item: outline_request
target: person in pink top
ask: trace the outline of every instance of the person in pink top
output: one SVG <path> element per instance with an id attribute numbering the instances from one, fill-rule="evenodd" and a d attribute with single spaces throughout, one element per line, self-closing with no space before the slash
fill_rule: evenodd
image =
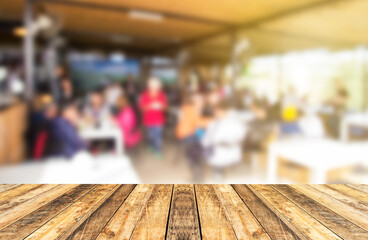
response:
<path id="1" fill-rule="evenodd" d="M 166 97 L 162 90 L 162 86 L 161 81 L 157 78 L 149 78 L 147 86 L 147 90 L 142 93 L 140 97 L 140 107 L 143 113 L 143 124 L 146 128 L 147 134 L 147 138 L 149 146 L 152 147 L 156 154 L 160 155 L 162 148 L 162 135 L 163 127 L 165 119 L 164 116 L 164 112 L 167 106 L 167 102 Z"/>
<path id="2" fill-rule="evenodd" d="M 141 134 L 139 130 L 137 128 L 137 121 L 133 108 L 129 105 L 128 101 L 124 95 L 120 95 L 116 101 L 116 107 L 118 111 L 117 116 L 116 114 L 115 120 L 118 125 L 121 129 L 123 134 L 124 143 L 126 147 L 133 147 L 137 145 L 140 141 L 141 139 Z"/>

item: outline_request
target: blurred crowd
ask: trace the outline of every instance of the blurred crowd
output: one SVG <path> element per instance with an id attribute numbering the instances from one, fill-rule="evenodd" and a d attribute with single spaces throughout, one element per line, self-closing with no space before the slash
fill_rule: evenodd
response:
<path id="1" fill-rule="evenodd" d="M 299 96 L 293 85 L 272 104 L 266 97 L 257 97 L 251 89 L 232 90 L 231 86 L 210 81 L 201 81 L 197 86 L 165 87 L 159 78 L 149 77 L 142 85 L 130 74 L 123 83 L 107 81 L 91 92 L 84 94 L 76 94 L 67 69 L 61 66 L 56 69 L 57 81 L 57 94 L 43 93 L 36 95 L 30 112 L 28 138 L 29 158 L 40 159 L 53 156 L 71 158 L 80 151 L 88 151 L 93 154 L 113 149 L 111 142 L 105 140 L 96 142 L 83 140 L 79 133 L 85 128 L 112 128 L 121 132 L 125 147 L 128 153 L 144 143 L 155 159 L 162 159 L 163 151 L 167 135 L 163 132 L 170 132 L 183 152 L 193 172 L 194 179 L 201 176 L 201 166 L 204 161 L 214 169 L 219 171 L 241 161 L 245 152 L 256 152 L 264 150 L 268 141 L 276 137 L 302 136 L 309 137 L 328 137 L 337 138 L 339 134 L 339 123 L 346 109 L 349 93 L 341 80 L 337 79 L 334 84 L 335 94 L 317 106 L 310 103 L 307 96 Z"/>

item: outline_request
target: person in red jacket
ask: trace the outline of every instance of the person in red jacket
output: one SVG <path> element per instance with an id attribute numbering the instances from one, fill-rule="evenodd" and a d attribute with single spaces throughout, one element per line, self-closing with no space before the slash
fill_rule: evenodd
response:
<path id="1" fill-rule="evenodd" d="M 162 134 L 164 122 L 164 112 L 167 106 L 167 102 L 166 97 L 162 90 L 162 86 L 161 81 L 157 78 L 152 77 L 148 80 L 147 84 L 147 88 L 140 97 L 140 107 L 142 111 L 143 115 L 143 124 L 146 128 L 148 144 L 152 147 L 156 154 L 160 156 L 162 149 Z"/>

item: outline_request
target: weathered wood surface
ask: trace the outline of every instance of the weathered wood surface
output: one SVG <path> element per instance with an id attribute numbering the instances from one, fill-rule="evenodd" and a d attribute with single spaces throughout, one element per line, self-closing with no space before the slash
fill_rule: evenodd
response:
<path id="1" fill-rule="evenodd" d="M 171 239 L 314 239 L 368 239 L 368 189 L 366 185 L 199 185 L 0 185 L 0 239 Z"/>

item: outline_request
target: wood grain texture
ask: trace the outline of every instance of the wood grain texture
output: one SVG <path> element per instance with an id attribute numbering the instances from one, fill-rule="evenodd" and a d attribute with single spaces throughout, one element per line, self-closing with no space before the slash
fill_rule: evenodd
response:
<path id="1" fill-rule="evenodd" d="M 239 197 L 233 188 L 229 185 L 215 185 L 214 188 L 215 192 L 223 207 L 228 220 L 231 224 L 238 239 L 270 239 L 269 235 L 267 234 L 265 230 L 252 213 Z"/>
<path id="2" fill-rule="evenodd" d="M 109 196 L 111 196 L 118 187 L 117 185 L 99 185 L 87 194 L 74 203 L 68 208 L 38 229 L 25 239 L 38 239 L 42 238 L 47 239 L 65 239 L 87 219 Z"/>
<path id="3" fill-rule="evenodd" d="M 365 191 L 348 185 L 342 184 L 330 184 L 329 186 L 334 189 L 336 189 L 345 194 L 361 200 L 365 202 L 367 202 L 368 196 L 368 192 Z"/>
<path id="4" fill-rule="evenodd" d="M 255 195 L 251 189 L 247 186 L 243 185 L 233 185 L 233 187 L 239 195 L 240 197 L 253 214 L 258 220 L 262 225 L 264 229 L 265 229 L 272 239 L 276 239 L 281 237 L 286 240 L 291 239 L 304 239 L 304 236 L 296 229 L 294 229 L 294 232 L 281 221 L 280 220 L 275 213 L 272 212 L 263 202 L 259 197 Z"/>
<path id="5" fill-rule="evenodd" d="M 196 185 L 195 189 L 197 198 L 199 217 L 201 224 L 202 234 L 202 238 L 207 240 L 216 239 L 237 239 L 233 229 L 229 221 L 228 220 L 222 205 L 219 199 L 216 194 L 213 185 Z"/>
<path id="6" fill-rule="evenodd" d="M 15 184 L 0 184 L 0 193 L 5 191 L 9 191 L 8 190 L 13 188 L 19 185 Z"/>
<path id="7" fill-rule="evenodd" d="M 330 184 L 329 183 L 328 188 L 333 190 L 339 192 L 339 195 L 346 197 L 345 199 L 356 204 L 363 205 L 366 207 L 368 206 L 368 193 L 361 191 L 349 186 L 341 184 Z"/>
<path id="8" fill-rule="evenodd" d="M 68 237 L 68 239 L 95 239 L 107 223 L 115 213 L 117 209 L 121 206 L 127 197 L 131 192 L 134 189 L 135 185 L 123 185 L 118 188 L 93 214 Z"/>
<path id="9" fill-rule="evenodd" d="M 333 185 L 161 185 L 0 185 L 0 206 L 0 239 L 120 239 L 173 239 L 177 240 L 198 239 L 339 239 L 350 239 L 355 240 L 368 239 L 368 222 L 366 185 Z"/>
<path id="10" fill-rule="evenodd" d="M 304 194 L 330 209 L 336 213 L 349 220 L 355 224 L 359 226 L 368 232 L 368 218 L 366 213 L 361 212 L 355 208 L 342 202 L 330 195 L 311 186 L 305 185 L 292 185 L 290 186 L 298 190 Z"/>
<path id="11" fill-rule="evenodd" d="M 114 216 L 110 220 L 108 224 L 104 228 L 98 236 L 97 239 L 129 239 L 131 236 L 138 221 L 141 217 L 145 208 L 147 201 L 150 197 L 154 188 L 154 185 L 137 185 L 134 189 L 129 196 L 116 212 Z"/>
<path id="12" fill-rule="evenodd" d="M 142 215 L 138 221 L 133 233 L 130 239 L 138 239 L 136 240 L 145 239 L 154 239 L 156 240 L 165 239 L 167 221 L 169 213 L 171 200 L 173 189 L 173 185 L 156 185 L 151 196 L 148 201 Z"/>
<path id="13" fill-rule="evenodd" d="M 298 206 L 336 234 L 337 235 L 344 239 L 354 239 L 358 240 L 368 238 L 368 232 L 359 227 L 351 222 L 345 218 L 337 214 L 328 208 L 324 206 L 293 188 L 289 186 L 285 185 L 272 185 L 272 187 L 282 194 Z"/>
<path id="14" fill-rule="evenodd" d="M 31 190 L 41 186 L 40 184 L 29 184 L 25 185 L 20 185 L 16 186 L 13 188 L 11 188 L 8 190 L 0 193 L 0 204 L 1 204 L 9 199 L 26 193 Z"/>
<path id="15" fill-rule="evenodd" d="M 288 199 L 279 193 L 270 186 L 272 185 L 252 185 L 251 187 L 257 191 L 266 201 L 264 201 L 269 207 L 273 209 L 284 222 L 289 224 L 288 226 L 294 225 L 306 238 L 313 239 L 342 239 L 339 237 L 307 213 L 301 209 Z"/>
<path id="16" fill-rule="evenodd" d="M 355 198 L 338 189 L 332 187 L 328 185 L 313 185 L 312 187 L 323 192 L 347 205 L 348 205 L 360 211 L 361 212 L 368 214 L 368 201 Z"/>
<path id="17" fill-rule="evenodd" d="M 166 239 L 189 239 L 193 240 L 197 239 L 201 239 L 200 228 L 199 224 L 197 211 L 195 194 L 193 185 L 175 185 L 174 187 L 171 206 L 168 226 L 167 235 Z"/>
<path id="18" fill-rule="evenodd" d="M 367 193 L 368 193 L 368 185 L 358 184 L 348 184 L 348 186 L 349 186 L 364 192 Z"/>
<path id="19" fill-rule="evenodd" d="M 39 228 L 49 220 L 68 207 L 74 202 L 87 193 L 95 187 L 95 185 L 80 185 L 67 192 L 27 215 L 22 218 L 18 221 L 0 231 L 0 239 L 22 239 L 26 237 L 34 231 Z"/>
<path id="20" fill-rule="evenodd" d="M 2 229 L 13 223 L 23 217 L 27 215 L 34 210 L 40 207 L 54 199 L 69 190 L 75 187 L 77 185 L 41 185 L 31 190 L 23 193 L 25 195 L 19 195 L 7 200 L 6 202 L 2 202 L 0 208 L 0 229 Z"/>

